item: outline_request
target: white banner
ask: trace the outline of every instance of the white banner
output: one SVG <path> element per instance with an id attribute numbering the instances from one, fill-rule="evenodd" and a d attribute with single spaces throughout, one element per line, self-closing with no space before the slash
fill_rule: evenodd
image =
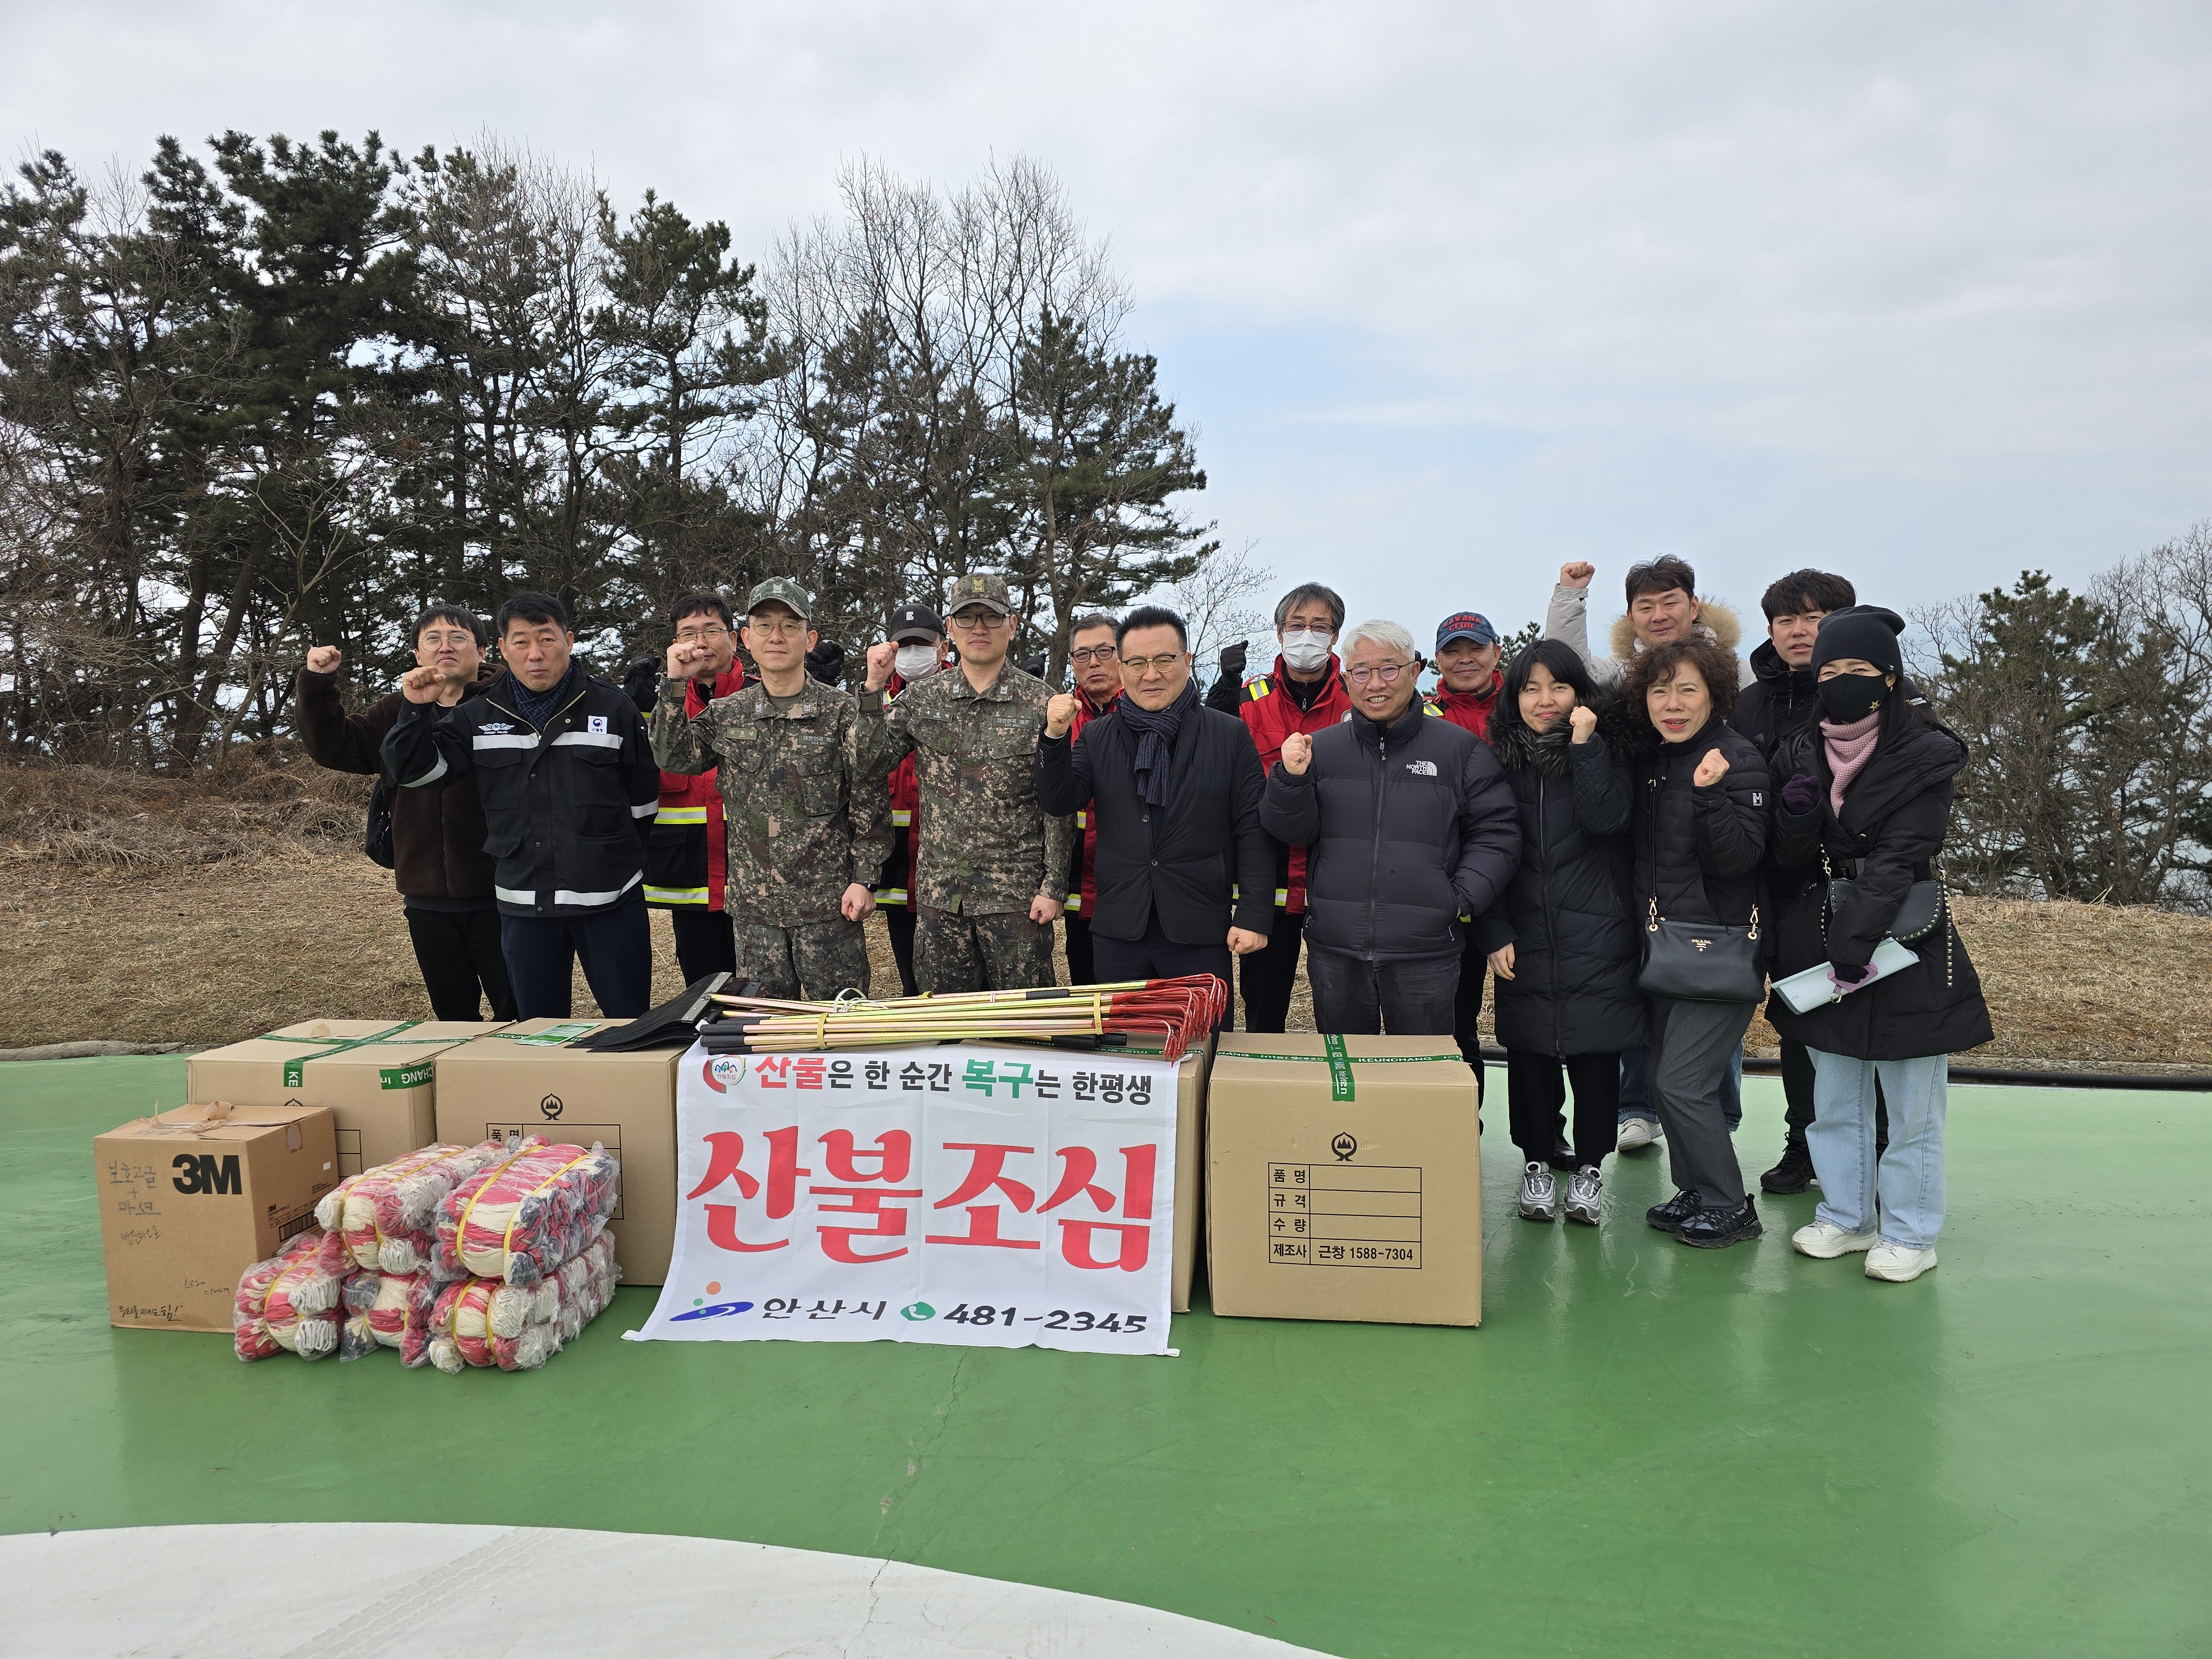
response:
<path id="1" fill-rule="evenodd" d="M 634 1340 L 896 1341 L 1158 1354 L 1168 1346 L 1174 1231 L 1176 1066 L 1158 1059 L 1008 1046 L 933 1045 L 811 1055 L 711 1055 L 695 1044 L 678 1072 L 678 1198 L 674 1255 L 658 1305 Z"/>

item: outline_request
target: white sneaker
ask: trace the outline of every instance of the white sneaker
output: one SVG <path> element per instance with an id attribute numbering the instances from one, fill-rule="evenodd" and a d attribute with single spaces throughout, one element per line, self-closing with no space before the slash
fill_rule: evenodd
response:
<path id="1" fill-rule="evenodd" d="M 1567 1220 L 1593 1226 L 1599 1225 L 1602 1188 L 1600 1171 L 1594 1166 L 1583 1165 L 1574 1172 L 1570 1180 L 1565 1214 Z"/>
<path id="2" fill-rule="evenodd" d="M 1517 1212 L 1522 1218 L 1548 1223 L 1555 1218 L 1556 1184 L 1553 1174 L 1545 1164 L 1532 1162 L 1526 1164 Z"/>
<path id="3" fill-rule="evenodd" d="M 1617 1151 L 1623 1152 L 1638 1151 L 1651 1145 L 1661 1137 L 1662 1132 L 1659 1125 L 1652 1120 L 1642 1117 L 1631 1117 L 1621 1123 L 1617 1141 Z"/>
<path id="4" fill-rule="evenodd" d="M 1870 1251 L 1881 1240 L 1877 1231 L 1851 1233 L 1825 1221 L 1816 1220 L 1794 1232 L 1790 1243 L 1799 1254 L 1816 1259 L 1831 1259 L 1851 1253 Z"/>
<path id="5" fill-rule="evenodd" d="M 1910 1282 L 1937 1265 L 1936 1251 L 1932 1248 L 1917 1248 L 1885 1241 L 1876 1243 L 1869 1252 L 1864 1269 L 1868 1278 L 1897 1283 Z"/>

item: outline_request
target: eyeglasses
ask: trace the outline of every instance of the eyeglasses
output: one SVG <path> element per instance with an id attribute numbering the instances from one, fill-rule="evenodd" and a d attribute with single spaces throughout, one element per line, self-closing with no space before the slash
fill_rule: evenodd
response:
<path id="1" fill-rule="evenodd" d="M 1122 663 L 1125 671 L 1133 672 L 1140 676 L 1156 668 L 1164 672 L 1182 659 L 1184 653 L 1163 653 L 1147 657 L 1133 657 L 1123 659 Z"/>
<path id="2" fill-rule="evenodd" d="M 728 630 L 718 623 L 697 629 L 680 629 L 675 635 L 677 642 L 686 644 L 713 644 L 728 636 Z"/>
<path id="3" fill-rule="evenodd" d="M 1372 681 L 1377 681 L 1385 685 L 1393 684 L 1411 665 L 1401 662 L 1379 665 L 1373 667 L 1357 667 L 1346 670 L 1346 678 L 1355 686 L 1364 687 Z"/>
<path id="4" fill-rule="evenodd" d="M 970 629 L 994 628 L 1002 622 L 1009 620 L 995 612 L 979 609 L 957 612 L 951 620 L 955 626 Z"/>
<path id="5" fill-rule="evenodd" d="M 784 616 L 748 617 L 746 626 L 747 632 L 771 638 L 802 635 L 807 629 L 809 624 L 803 619 Z"/>
<path id="6" fill-rule="evenodd" d="M 1070 652 L 1070 659 L 1073 664 L 1083 665 L 1093 662 L 1105 663 L 1115 660 L 1118 656 L 1117 647 L 1111 645 L 1103 645 L 1095 647 L 1075 648 Z"/>

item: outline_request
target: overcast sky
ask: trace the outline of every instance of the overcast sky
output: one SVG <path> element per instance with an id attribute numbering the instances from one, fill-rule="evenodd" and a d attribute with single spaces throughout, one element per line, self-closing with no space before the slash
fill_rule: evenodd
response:
<path id="1" fill-rule="evenodd" d="M 839 165 L 866 152 L 902 174 L 957 184 L 997 153 L 1045 161 L 1133 283 L 1133 342 L 1155 352 L 1212 481 L 1200 510 L 1282 578 L 1333 580 L 1358 614 L 1392 614 L 1419 629 L 1466 605 L 1510 625 L 1537 615 L 1563 559 L 1595 561 L 1607 616 L 1631 559 L 1674 550 L 1748 614 L 1769 575 L 1811 562 L 1852 574 L 1865 599 L 1907 606 L 2007 580 L 2029 565 L 2076 579 L 2212 513 L 2212 6 L 1902 3 L 1020 5 L 380 4 L 375 7 L 0 3 L 0 108 L 17 144 L 140 166 L 159 133 L 380 131 L 404 151 L 495 131 L 592 169 L 621 202 L 653 185 L 696 217 L 722 217 L 757 257 L 790 220 L 834 210 Z"/>

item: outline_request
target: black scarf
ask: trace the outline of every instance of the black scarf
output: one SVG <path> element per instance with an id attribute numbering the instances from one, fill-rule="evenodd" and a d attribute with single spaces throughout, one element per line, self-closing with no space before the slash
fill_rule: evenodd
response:
<path id="1" fill-rule="evenodd" d="M 1168 800 L 1172 745 L 1187 715 L 1198 705 L 1194 683 L 1188 682 L 1181 693 L 1169 706 L 1157 711 L 1146 710 L 1125 695 L 1115 707 L 1118 716 L 1139 739 L 1133 769 L 1140 798 L 1153 808 L 1164 808 Z"/>

